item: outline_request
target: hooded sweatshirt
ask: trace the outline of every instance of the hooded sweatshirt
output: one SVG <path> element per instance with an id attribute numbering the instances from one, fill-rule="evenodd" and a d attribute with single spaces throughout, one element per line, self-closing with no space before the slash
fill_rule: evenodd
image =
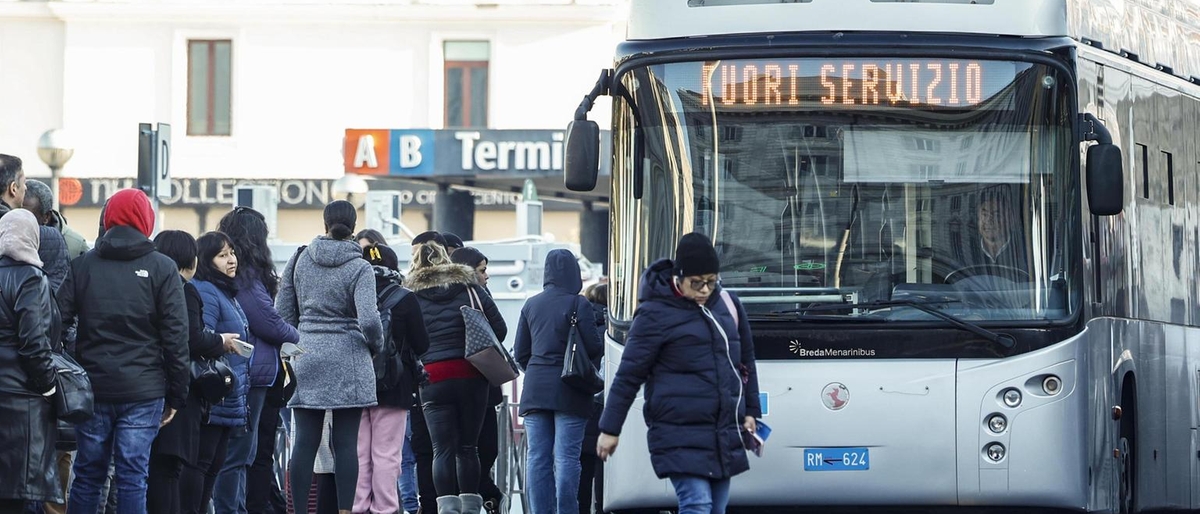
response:
<path id="1" fill-rule="evenodd" d="M 107 231 L 97 242 L 96 249 L 73 261 L 70 272 L 59 291 L 58 301 L 65 322 L 78 318 L 76 358 L 89 374 L 97 402 L 126 403 L 165 399 L 168 406 L 179 410 L 186 403 L 189 383 L 188 320 L 182 284 L 175 261 L 157 252 L 147 235 L 152 229 L 154 215 L 144 194 L 140 190 L 127 189 L 119 192 L 111 199 L 104 218 Z M 122 223 L 135 223 L 137 228 Z"/>
<path id="2" fill-rule="evenodd" d="M 136 189 L 123 189 L 112 196 L 105 207 L 103 215 L 103 225 L 106 232 L 116 226 L 125 226 L 134 228 L 147 237 L 151 235 L 154 229 L 155 215 L 149 199 L 144 192 Z"/>
<path id="3" fill-rule="evenodd" d="M 547 253 L 544 275 L 544 290 L 527 301 L 521 311 L 514 350 L 517 362 L 524 368 L 525 374 L 521 405 L 521 415 L 536 411 L 553 411 L 587 418 L 591 414 L 593 395 L 562 383 L 561 376 L 573 314 L 576 318 L 580 348 L 591 358 L 599 357 L 603 350 L 600 335 L 596 328 L 592 306 L 579 294 L 582 288 L 581 273 L 576 257 L 568 250 L 558 249 Z"/>
<path id="4" fill-rule="evenodd" d="M 279 315 L 299 331 L 299 346 L 306 352 L 293 360 L 297 386 L 289 407 L 322 410 L 367 407 L 377 405 L 376 384 L 371 356 L 382 350 L 382 329 L 376 302 L 374 273 L 370 264 L 362 258 L 361 248 L 356 242 L 319 237 L 290 260 L 284 271 L 276 305 Z"/>

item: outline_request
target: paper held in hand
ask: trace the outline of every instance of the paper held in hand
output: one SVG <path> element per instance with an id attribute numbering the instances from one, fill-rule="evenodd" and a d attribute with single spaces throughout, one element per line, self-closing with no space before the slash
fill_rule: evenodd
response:
<path id="1" fill-rule="evenodd" d="M 741 431 L 743 442 L 747 450 L 753 453 L 758 457 L 762 457 L 766 442 L 771 433 L 771 428 L 760 420 L 756 420 L 756 430 L 753 434 L 743 428 Z"/>

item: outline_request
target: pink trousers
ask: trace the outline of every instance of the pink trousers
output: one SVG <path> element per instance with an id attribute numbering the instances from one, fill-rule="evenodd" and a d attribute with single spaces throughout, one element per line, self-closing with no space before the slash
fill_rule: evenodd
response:
<path id="1" fill-rule="evenodd" d="M 397 481 L 401 471 L 402 446 L 404 441 L 408 411 L 400 408 L 384 407 L 373 407 L 362 410 L 357 449 L 359 466 L 358 481 L 353 507 L 353 513 L 370 514 L 393 514 L 400 511 Z"/>

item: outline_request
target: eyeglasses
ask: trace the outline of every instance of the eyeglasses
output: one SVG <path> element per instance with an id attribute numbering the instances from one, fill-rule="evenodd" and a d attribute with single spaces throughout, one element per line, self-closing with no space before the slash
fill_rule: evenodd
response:
<path id="1" fill-rule="evenodd" d="M 706 288 L 711 293 L 720 282 L 718 278 L 708 280 L 692 279 L 687 279 L 688 287 L 697 292 L 703 292 Z"/>

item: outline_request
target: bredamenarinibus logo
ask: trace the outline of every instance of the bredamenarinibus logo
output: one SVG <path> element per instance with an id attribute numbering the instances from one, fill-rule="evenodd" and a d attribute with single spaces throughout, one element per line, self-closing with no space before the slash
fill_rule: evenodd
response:
<path id="1" fill-rule="evenodd" d="M 802 343 L 798 340 L 792 339 L 789 344 L 789 351 L 798 357 L 815 358 L 860 357 L 874 357 L 876 353 L 875 349 L 855 348 L 836 349 L 832 348 L 822 348 L 812 349 L 804 348 Z"/>

